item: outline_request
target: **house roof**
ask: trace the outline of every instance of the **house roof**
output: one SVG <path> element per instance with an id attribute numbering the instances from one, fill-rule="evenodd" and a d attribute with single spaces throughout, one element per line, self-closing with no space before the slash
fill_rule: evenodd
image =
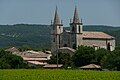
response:
<path id="1" fill-rule="evenodd" d="M 15 47 L 11 47 L 13 48 L 9 48 L 4 51 L 13 52 L 21 52 Z"/>
<path id="2" fill-rule="evenodd" d="M 46 52 L 44 53 L 51 54 L 51 51 L 44 51 Z"/>
<path id="3" fill-rule="evenodd" d="M 69 47 L 62 47 L 58 49 L 61 50 L 71 50 L 69 51 L 75 52 L 75 49 L 73 49 Z"/>
<path id="4" fill-rule="evenodd" d="M 101 68 L 101 66 L 94 64 L 91 64 L 87 65 L 80 67 L 81 69 L 90 68 Z"/>
<path id="5" fill-rule="evenodd" d="M 45 61 L 49 59 L 45 58 L 31 58 L 23 57 L 23 60 L 28 61 Z"/>
<path id="6" fill-rule="evenodd" d="M 114 38 L 114 37 L 107 34 L 103 32 L 92 32 L 88 31 L 90 32 L 84 31 L 83 34 L 83 38 L 99 38 L 106 39 L 110 39 Z"/>
<path id="7" fill-rule="evenodd" d="M 57 66 L 57 64 L 46 64 L 46 65 L 42 67 L 46 68 L 56 68 Z M 63 66 L 63 64 L 58 64 L 58 66 L 59 68 Z"/>
<path id="8" fill-rule="evenodd" d="M 29 63 L 37 65 L 45 65 L 46 63 L 41 62 L 37 61 L 26 61 Z"/>
<path id="9" fill-rule="evenodd" d="M 22 56 L 25 57 L 47 57 L 51 56 L 51 54 L 47 54 L 43 52 L 30 51 L 24 51 L 26 52 L 22 52 Z"/>
<path id="10" fill-rule="evenodd" d="M 44 52 L 38 52 L 31 50 L 27 50 L 29 51 L 25 51 L 25 52 L 33 54 L 44 54 Z"/>

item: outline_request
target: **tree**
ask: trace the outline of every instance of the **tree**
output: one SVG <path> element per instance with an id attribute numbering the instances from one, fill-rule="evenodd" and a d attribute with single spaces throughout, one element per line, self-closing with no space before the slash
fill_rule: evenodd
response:
<path id="1" fill-rule="evenodd" d="M 21 51 L 25 51 L 30 50 L 32 49 L 28 46 L 26 45 L 22 45 L 24 46 L 20 46 L 18 49 Z"/>
<path id="2" fill-rule="evenodd" d="M 56 55 L 53 55 L 49 58 L 51 59 L 47 62 L 50 64 L 57 64 L 57 59 Z"/>
<path id="3" fill-rule="evenodd" d="M 95 54 L 96 64 L 101 65 L 102 63 L 101 62 L 102 58 L 108 54 L 109 54 L 111 53 L 107 50 L 103 48 L 101 48 L 97 50 L 96 49 Z M 104 60 L 104 59 L 103 58 L 103 60 Z"/>
<path id="4" fill-rule="evenodd" d="M 115 49 L 116 50 L 120 50 L 120 46 L 116 46 Z"/>
<path id="5" fill-rule="evenodd" d="M 62 64 L 66 67 L 71 66 L 71 57 L 69 53 L 63 53 L 59 52 L 58 55 L 58 63 L 61 64 Z M 51 58 L 49 62 L 48 63 L 52 64 L 56 64 L 57 62 L 57 55 L 53 55 L 52 57 L 51 55 Z"/>
<path id="6" fill-rule="evenodd" d="M 105 68 L 107 68 L 111 70 L 120 70 L 120 50 L 118 49 L 115 50 L 110 53 L 112 54 L 107 55 L 107 57 L 102 59 L 106 60 L 104 61 L 103 62 L 102 66 Z"/>
<path id="7" fill-rule="evenodd" d="M 77 49 L 72 58 L 73 63 L 74 61 L 75 66 L 79 66 L 77 67 L 82 66 L 83 66 L 91 63 L 93 63 L 91 62 L 95 60 L 94 55 L 95 55 L 94 52 L 95 54 L 95 49 L 91 47 L 84 46 L 80 46 L 79 45 L 78 50 Z"/>
<path id="8" fill-rule="evenodd" d="M 26 68 L 29 66 L 25 63 L 24 62 L 23 60 L 22 57 L 14 55 L 8 52 L 3 51 L 5 50 L 0 50 L 0 68 L 3 69 L 11 69 L 22 68 Z M 4 55 L 3 56 L 3 54 L 4 54 Z"/>

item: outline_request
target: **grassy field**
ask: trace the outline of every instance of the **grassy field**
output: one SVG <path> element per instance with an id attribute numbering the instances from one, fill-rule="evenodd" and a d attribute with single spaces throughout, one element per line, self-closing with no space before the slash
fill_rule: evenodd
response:
<path id="1" fill-rule="evenodd" d="M 44 70 L 36 69 L 19 69 L 11 70 L 8 69 L 4 70 L 0 70 L 0 80 L 120 80 L 120 72 L 118 71 L 90 71 L 74 70 L 48 70 L 42 69 Z"/>

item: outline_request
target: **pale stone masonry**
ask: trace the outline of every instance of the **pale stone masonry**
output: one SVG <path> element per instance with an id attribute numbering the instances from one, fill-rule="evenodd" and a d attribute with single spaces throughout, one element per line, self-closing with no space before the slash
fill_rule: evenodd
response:
<path id="1" fill-rule="evenodd" d="M 95 48 L 96 49 L 103 48 L 108 49 L 112 51 L 115 49 L 115 39 L 114 37 L 107 34 L 103 32 L 97 32 L 93 31 L 95 32 L 89 31 L 83 31 L 83 25 L 82 18 L 80 21 L 78 14 L 77 7 L 75 7 L 73 19 L 71 20 L 70 21 L 70 26 L 69 30 L 67 30 L 63 31 L 63 25 L 61 20 L 61 23 L 58 15 L 57 8 L 58 7 L 56 7 L 54 19 L 54 22 L 51 22 L 51 52 L 54 54 L 56 54 L 59 50 L 60 49 L 63 47 L 68 47 L 73 49 L 77 49 L 77 47 L 82 45 L 85 46 L 90 46 Z M 69 50 L 71 50 L 70 48 Z"/>

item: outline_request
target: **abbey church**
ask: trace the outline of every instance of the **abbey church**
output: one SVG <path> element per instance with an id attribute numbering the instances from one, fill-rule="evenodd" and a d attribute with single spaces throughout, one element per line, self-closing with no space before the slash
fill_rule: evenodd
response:
<path id="1" fill-rule="evenodd" d="M 63 30 L 63 25 L 59 18 L 57 9 L 56 7 L 55 13 L 54 20 L 55 21 L 51 22 L 51 51 L 53 54 L 57 53 L 58 50 L 63 47 L 67 47 L 71 49 L 75 49 L 79 46 L 83 45 L 84 46 L 90 46 L 96 48 L 94 49 L 104 48 L 109 50 L 112 51 L 115 49 L 115 39 L 114 37 L 107 34 L 103 32 L 87 31 L 83 31 L 83 24 L 82 19 L 79 19 L 77 8 L 78 7 L 75 7 L 73 19 L 71 20 L 70 21 L 70 25 L 69 30 Z"/>

